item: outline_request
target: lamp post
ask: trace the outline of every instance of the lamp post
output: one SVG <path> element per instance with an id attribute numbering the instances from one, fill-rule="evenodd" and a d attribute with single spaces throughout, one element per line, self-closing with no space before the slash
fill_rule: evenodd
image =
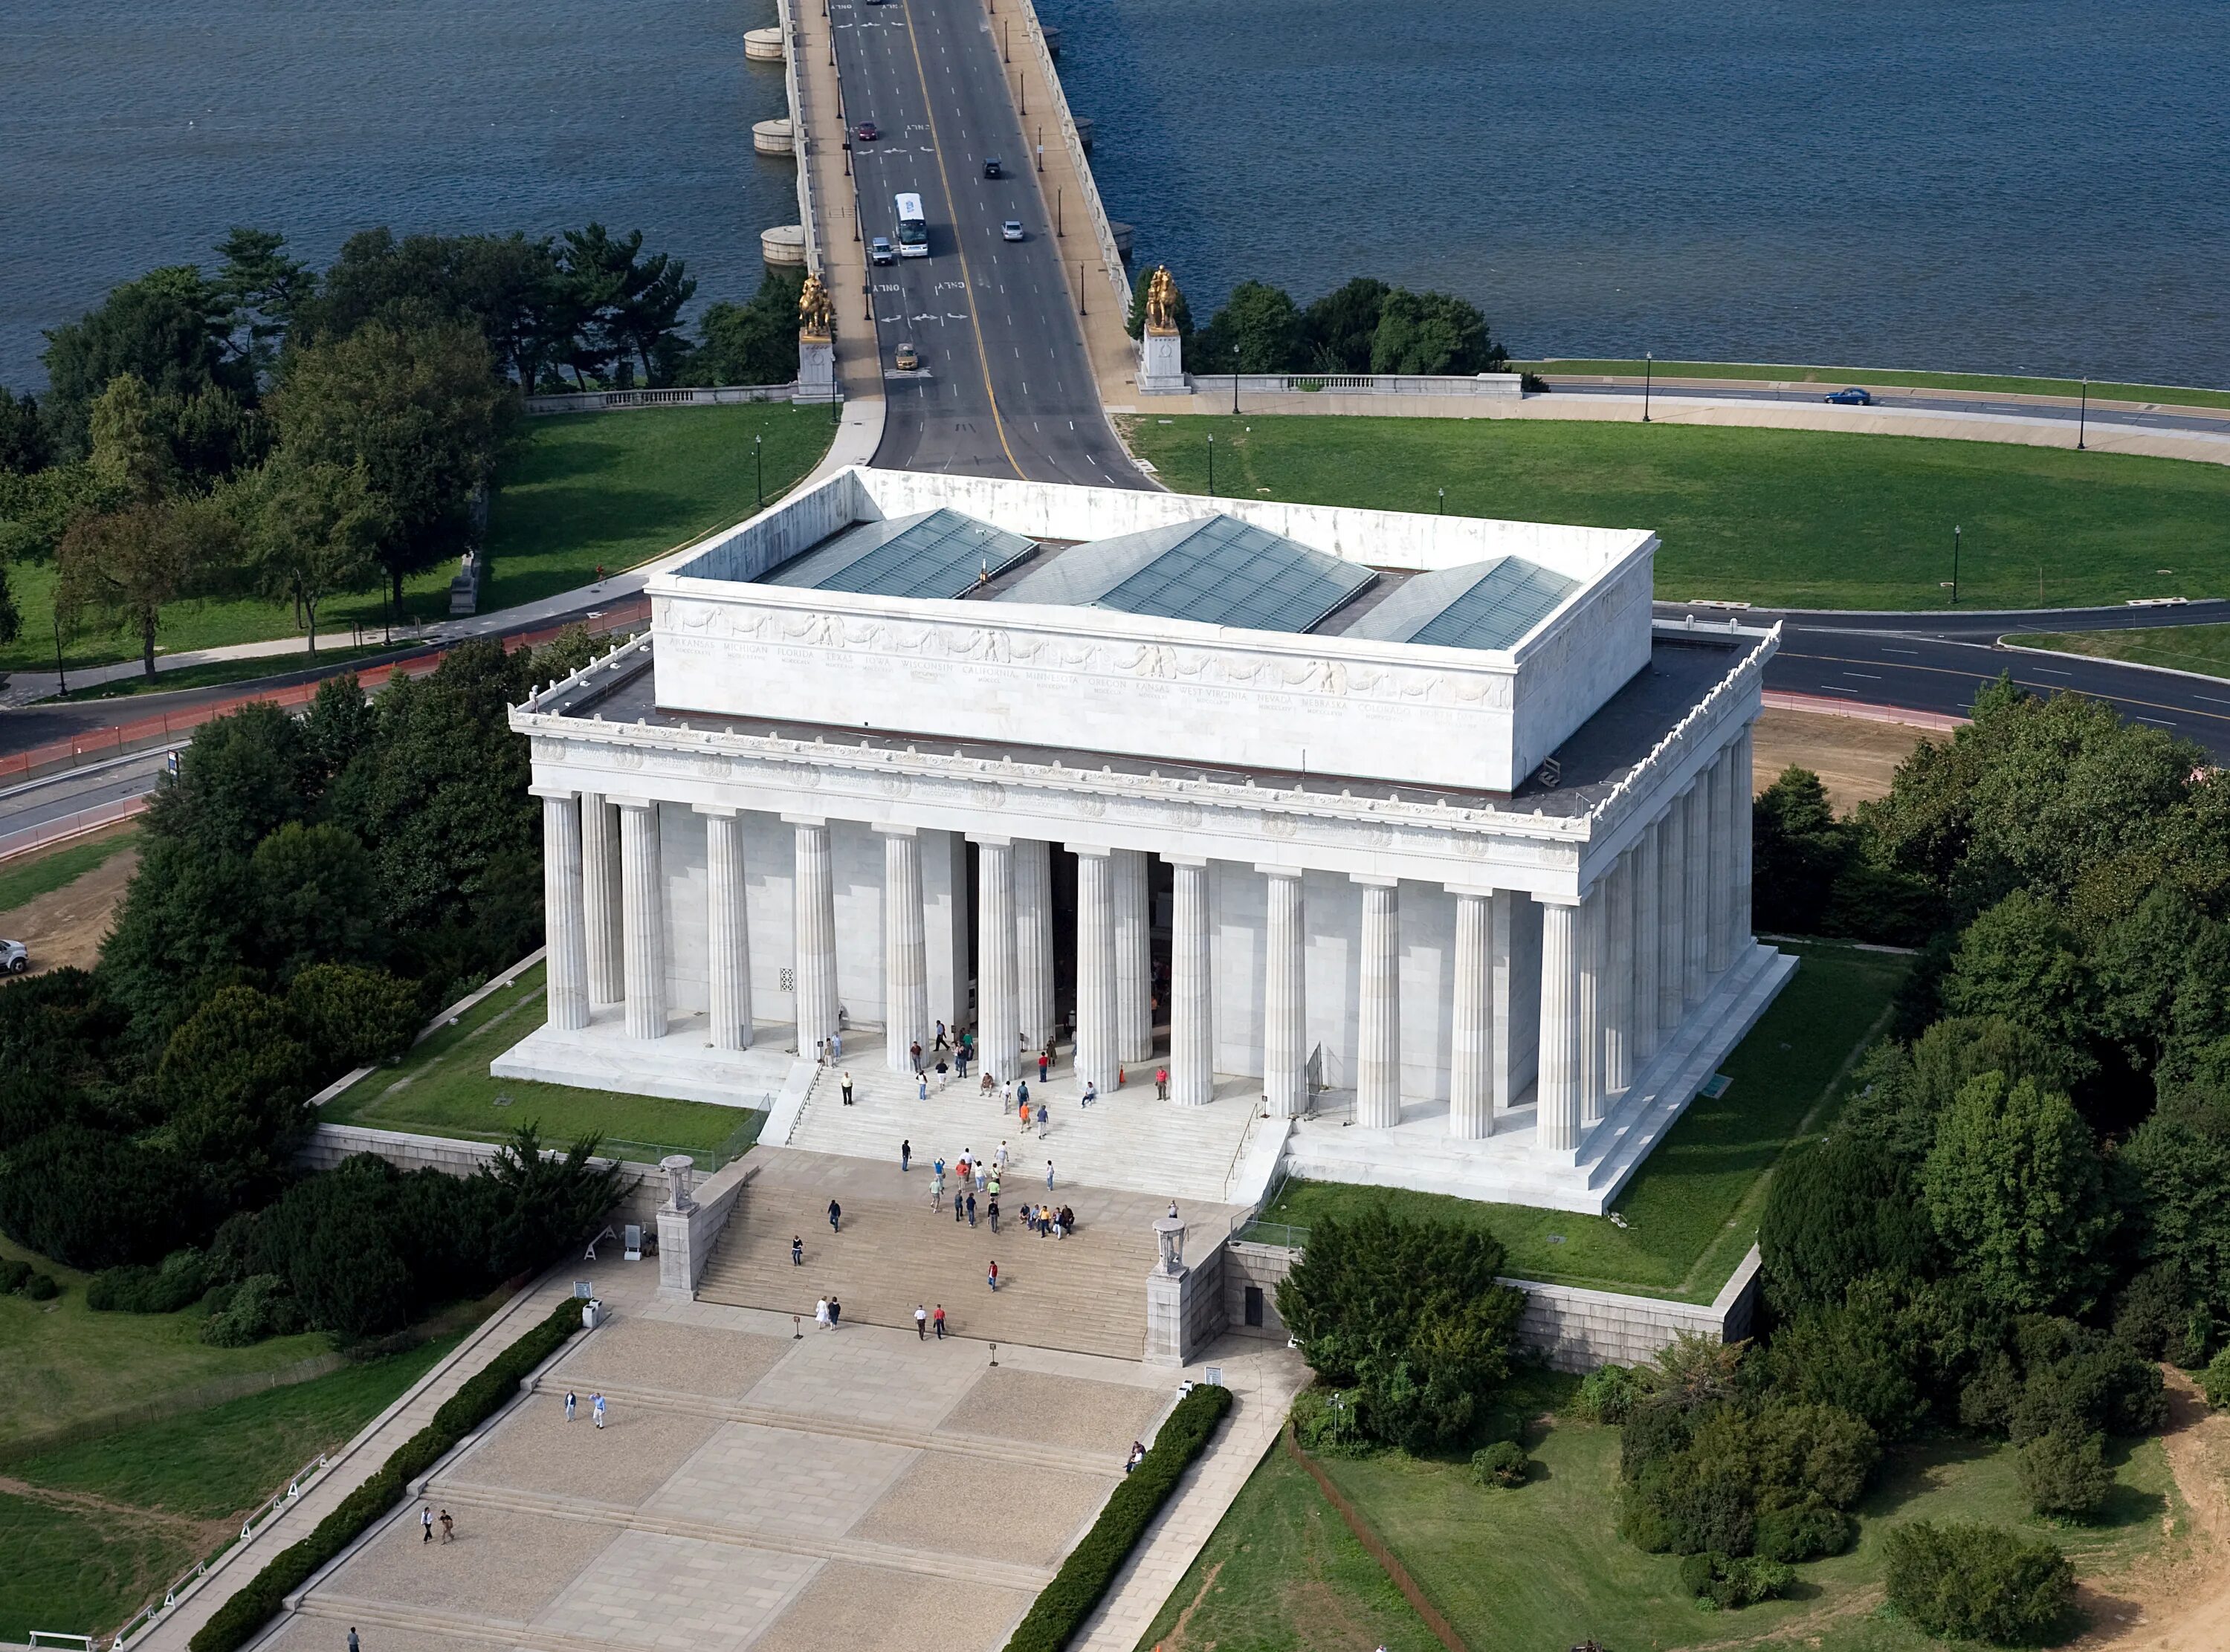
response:
<path id="1" fill-rule="evenodd" d="M 764 502 L 763 435 L 754 435 L 755 468 L 757 479 L 757 509 L 764 511 Z"/>
<path id="2" fill-rule="evenodd" d="M 1642 422 L 1651 422 L 1650 405 L 1653 378 L 1653 352 L 1645 352 L 1645 404 Z"/>
<path id="3" fill-rule="evenodd" d="M 2085 451 L 2086 447 L 2087 421 L 2087 400 L 2088 381 L 2086 376 L 2082 382 L 2082 397 L 2079 415 L 2079 433 L 2078 451 Z"/>
<path id="4" fill-rule="evenodd" d="M 1215 495 L 1214 458 L 1215 444 L 1213 434 L 1209 434 L 1207 438 L 1208 450 L 1208 495 L 1212 498 Z"/>
<path id="5" fill-rule="evenodd" d="M 1438 501 L 1437 514 L 1445 515 L 1445 498 L 1446 490 L 1444 485 L 1438 489 Z"/>
<path id="6" fill-rule="evenodd" d="M 1239 392 L 1239 379 L 1241 356 L 1241 346 L 1235 342 L 1232 347 L 1233 361 L 1233 402 L 1232 412 L 1234 417 L 1240 414 Z"/>
<path id="7" fill-rule="evenodd" d="M 58 607 L 52 614 L 56 654 L 58 683 L 57 696 L 67 696 L 67 688 L 59 612 Z"/>
<path id="8" fill-rule="evenodd" d="M 1951 585 L 1951 605 L 1956 607 L 1958 598 L 1958 588 L 1962 538 L 1962 529 L 1955 524 L 1954 536 L 1954 567 Z"/>

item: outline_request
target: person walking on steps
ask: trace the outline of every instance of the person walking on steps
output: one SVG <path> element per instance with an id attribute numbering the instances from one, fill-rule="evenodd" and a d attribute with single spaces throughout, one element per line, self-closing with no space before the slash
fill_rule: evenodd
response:
<path id="1" fill-rule="evenodd" d="M 1007 1141 L 1002 1138 L 994 1160 L 997 1168 L 1003 1173 L 1009 1167 L 1011 1160 Z"/>
<path id="2" fill-rule="evenodd" d="M 996 1192 L 989 1198 L 986 1208 L 990 1231 L 994 1236 L 997 1236 L 1000 1209 L 998 1198 Z"/>
<path id="3" fill-rule="evenodd" d="M 910 1171 L 911 1146 L 910 1139 L 904 1139 L 901 1143 L 900 1156 L 902 1173 Z"/>
<path id="4" fill-rule="evenodd" d="M 421 1518 L 422 1528 L 422 1544 L 428 1544 L 432 1541 L 434 1516 L 430 1505 L 422 1507 Z"/>
<path id="5" fill-rule="evenodd" d="M 1036 1134 L 1041 1138 L 1044 1137 L 1049 1127 L 1049 1103 L 1041 1100 L 1036 1106 L 1035 1115 Z"/>
<path id="6" fill-rule="evenodd" d="M 995 1295 L 998 1288 L 999 1270 L 997 1263 L 994 1260 L 989 1263 L 987 1276 L 987 1285 Z"/>
<path id="7" fill-rule="evenodd" d="M 1169 1075 L 1167 1067 L 1158 1067 L 1156 1073 L 1156 1079 L 1157 1099 L 1164 1101 L 1169 1099 L 1168 1092 Z"/>
<path id="8" fill-rule="evenodd" d="M 577 1400 L 576 1393 L 569 1389 L 564 1398 L 564 1419 L 569 1423 L 575 1420 Z"/>
<path id="9" fill-rule="evenodd" d="M 841 1090 L 842 1105 L 848 1107 L 854 1105 L 854 1085 L 851 1073 L 847 1070 L 841 1074 Z"/>
<path id="10" fill-rule="evenodd" d="M 1049 1051 L 1041 1050 L 1037 1056 L 1037 1064 L 1041 1085 L 1047 1081 L 1050 1064 Z"/>
<path id="11" fill-rule="evenodd" d="M 357 1630 L 352 1625 L 348 1630 L 346 1644 L 347 1652 L 361 1652 L 360 1644 Z"/>
<path id="12" fill-rule="evenodd" d="M 972 1229 L 976 1225 L 977 1205 L 976 1195 L 971 1192 L 967 1195 L 966 1201 L 968 1225 Z"/>
<path id="13" fill-rule="evenodd" d="M 964 1178 L 956 1186 L 955 1193 L 954 1213 L 956 1225 L 965 1220 L 965 1192 L 967 1184 Z"/>
<path id="14" fill-rule="evenodd" d="M 604 1427 L 606 1413 L 606 1400 L 600 1392 L 592 1395 L 591 1410 L 594 1426 L 600 1430 Z"/>
<path id="15" fill-rule="evenodd" d="M 794 1267 L 802 1267 L 803 1255 L 802 1236 L 794 1236 L 791 1249 L 791 1257 Z"/>
<path id="16" fill-rule="evenodd" d="M 935 1025 L 933 1046 L 937 1051 L 944 1051 L 950 1048 L 945 1024 L 940 1019 L 936 1022 Z"/>
<path id="17" fill-rule="evenodd" d="M 828 1217 L 833 1232 L 841 1233 L 841 1210 L 840 1203 L 832 1197 L 828 1208 Z"/>
<path id="18" fill-rule="evenodd" d="M 438 1519 L 441 1534 L 440 1541 L 444 1545 L 454 1541 L 454 1520 L 447 1510 L 443 1509 L 440 1513 Z"/>
<path id="19" fill-rule="evenodd" d="M 929 1096 L 929 1087 L 927 1077 L 917 1074 L 917 1101 L 925 1102 Z"/>
<path id="20" fill-rule="evenodd" d="M 829 1317 L 831 1330 L 841 1327 L 841 1302 L 832 1294 L 829 1299 Z"/>
<path id="21" fill-rule="evenodd" d="M 830 1328 L 829 1311 L 829 1305 L 827 1296 L 816 1299 L 815 1317 L 816 1326 L 821 1328 Z"/>
<path id="22" fill-rule="evenodd" d="M 918 1038 L 912 1041 L 909 1050 L 912 1069 L 917 1075 L 921 1074 L 924 1069 L 922 1045 Z"/>
<path id="23" fill-rule="evenodd" d="M 945 1339 L 946 1330 L 946 1314 L 941 1303 L 937 1306 L 933 1317 L 933 1322 L 936 1339 L 941 1340 Z"/>
<path id="24" fill-rule="evenodd" d="M 918 1340 L 926 1340 L 927 1309 L 925 1304 L 918 1302 L 913 1315 L 918 1334 Z"/>

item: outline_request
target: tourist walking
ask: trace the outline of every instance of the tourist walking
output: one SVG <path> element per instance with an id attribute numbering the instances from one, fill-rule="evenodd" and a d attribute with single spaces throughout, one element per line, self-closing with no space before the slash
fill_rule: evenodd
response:
<path id="1" fill-rule="evenodd" d="M 1009 1167 L 1010 1157 L 1007 1141 L 1002 1138 L 995 1158 L 995 1163 L 998 1169 L 1002 1172 Z"/>
<path id="2" fill-rule="evenodd" d="M 997 1194 L 995 1190 L 985 1206 L 991 1233 L 995 1236 L 999 1232 L 998 1225 L 1000 1208 Z"/>
<path id="3" fill-rule="evenodd" d="M 348 1631 L 346 1644 L 347 1652 L 362 1652 L 357 1630 L 352 1625 Z"/>
<path id="4" fill-rule="evenodd" d="M 832 1198 L 828 1207 L 828 1217 L 833 1232 L 841 1233 L 841 1207 L 835 1199 Z"/>
<path id="5" fill-rule="evenodd" d="M 1038 1103 L 1035 1113 L 1036 1134 L 1041 1139 L 1046 1135 L 1049 1127 L 1049 1103 L 1041 1101 Z"/>
<path id="6" fill-rule="evenodd" d="M 923 1071 L 924 1064 L 922 1045 L 918 1038 L 911 1043 L 909 1051 L 912 1070 L 918 1075 Z"/>
<path id="7" fill-rule="evenodd" d="M 966 1203 L 968 1225 L 972 1230 L 976 1225 L 977 1202 L 976 1193 L 970 1192 L 967 1197 Z"/>
<path id="8" fill-rule="evenodd" d="M 1024 1102 L 1020 1108 L 1020 1124 L 1023 1132 L 1027 1133 L 1029 1128 L 1030 1121 L 1029 1107 Z"/>
<path id="9" fill-rule="evenodd" d="M 591 1405 L 592 1420 L 596 1428 L 601 1430 L 604 1426 L 607 1409 L 604 1397 L 598 1392 L 592 1394 Z"/>
<path id="10" fill-rule="evenodd" d="M 842 1105 L 848 1107 L 854 1105 L 854 1085 L 851 1075 L 848 1070 L 841 1074 L 841 1090 Z"/>
<path id="11" fill-rule="evenodd" d="M 815 1317 L 817 1327 L 828 1328 L 830 1324 L 829 1313 L 829 1304 L 826 1295 L 816 1300 Z"/>
<path id="12" fill-rule="evenodd" d="M 1037 1064 L 1041 1085 L 1047 1081 L 1050 1064 L 1050 1054 L 1048 1051 L 1041 1050 L 1037 1057 Z"/>
<path id="13" fill-rule="evenodd" d="M 926 1330 L 927 1313 L 925 1304 L 918 1302 L 913 1315 L 918 1334 L 918 1340 L 926 1340 Z"/>
<path id="14" fill-rule="evenodd" d="M 902 1173 L 910 1171 L 911 1146 L 910 1139 L 902 1139 L 900 1152 L 901 1167 Z"/>
<path id="15" fill-rule="evenodd" d="M 925 1102 L 928 1098 L 929 1088 L 927 1078 L 918 1074 L 917 1080 L 917 1097 L 918 1101 Z"/>
<path id="16" fill-rule="evenodd" d="M 1164 1101 L 1168 1099 L 1169 1071 L 1164 1065 L 1157 1069 L 1156 1077 L 1157 1099 Z"/>
<path id="17" fill-rule="evenodd" d="M 938 1051 L 944 1051 L 949 1048 L 946 1025 L 940 1019 L 935 1023 L 934 1039 L 934 1048 Z"/>
<path id="18" fill-rule="evenodd" d="M 430 1505 L 422 1507 L 421 1520 L 422 1525 L 422 1544 L 432 1542 L 434 1516 Z"/>
<path id="19" fill-rule="evenodd" d="M 439 1515 L 439 1523 L 441 1532 L 441 1543 L 447 1544 L 454 1540 L 454 1521 L 448 1510 L 442 1509 Z"/>
<path id="20" fill-rule="evenodd" d="M 937 1087 L 940 1093 L 947 1087 L 951 1076 L 947 1063 L 941 1057 L 936 1064 Z"/>
<path id="21" fill-rule="evenodd" d="M 959 1077 L 964 1078 L 969 1065 L 970 1051 L 964 1045 L 954 1053 L 953 1058 L 956 1073 Z"/>
<path id="22" fill-rule="evenodd" d="M 980 1159 L 975 1162 L 974 1167 L 976 1189 L 979 1192 L 986 1190 L 989 1175 L 989 1167 L 987 1162 Z"/>
<path id="23" fill-rule="evenodd" d="M 576 1392 L 570 1390 L 565 1394 L 564 1399 L 564 1419 L 569 1423 L 575 1420 L 577 1403 Z"/>
<path id="24" fill-rule="evenodd" d="M 841 1027 L 830 1035 L 829 1041 L 832 1060 L 841 1060 L 842 1051 Z"/>
<path id="25" fill-rule="evenodd" d="M 1018 1102 L 1026 1104 L 1029 1102 L 1030 1096 L 1026 1079 L 1016 1082 L 1016 1094 Z"/>
<path id="26" fill-rule="evenodd" d="M 997 1263 L 994 1260 L 989 1263 L 987 1276 L 987 1285 L 995 1295 L 998 1288 L 999 1270 Z"/>
<path id="27" fill-rule="evenodd" d="M 1046 1162 L 1046 1183 L 1048 1192 L 1054 1189 L 1055 1178 L 1054 1161 L 1049 1158 Z"/>
<path id="28" fill-rule="evenodd" d="M 941 1302 L 936 1308 L 933 1317 L 934 1330 L 937 1340 L 944 1340 L 946 1332 L 946 1315 Z"/>
<path id="29" fill-rule="evenodd" d="M 1014 1111 L 1016 1101 L 1015 1084 L 1011 1079 L 1002 1082 L 1000 1089 L 1002 1113 Z"/>
<path id="30" fill-rule="evenodd" d="M 794 1267 L 802 1267 L 803 1253 L 802 1236 L 794 1236 L 791 1249 L 791 1257 Z"/>
<path id="31" fill-rule="evenodd" d="M 832 1330 L 840 1327 L 841 1310 L 841 1302 L 832 1293 L 828 1300 L 829 1324 Z"/>
<path id="32" fill-rule="evenodd" d="M 964 1194 L 967 1185 L 964 1177 L 956 1187 L 955 1193 L 954 1215 L 956 1225 L 959 1225 L 965 1218 L 965 1200 Z"/>
<path id="33" fill-rule="evenodd" d="M 941 1197 L 944 1188 L 944 1179 L 941 1168 L 932 1176 L 931 1201 L 933 1213 L 941 1212 Z"/>

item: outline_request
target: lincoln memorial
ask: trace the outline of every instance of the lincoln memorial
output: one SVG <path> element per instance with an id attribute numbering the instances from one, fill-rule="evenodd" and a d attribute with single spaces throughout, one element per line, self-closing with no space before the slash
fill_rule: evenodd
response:
<path id="1" fill-rule="evenodd" d="M 651 580 L 651 631 L 514 709 L 545 817 L 548 1020 L 494 1064 L 496 1074 L 770 1109 L 764 1140 L 886 1157 L 906 1129 L 919 1149 L 963 1104 L 989 1110 L 964 1140 L 990 1145 L 1000 1109 L 973 1073 L 924 1099 L 910 1051 L 965 1026 L 995 1079 L 1024 1077 L 1076 1131 L 1070 1173 L 1125 1184 L 1125 1154 L 1176 1153 L 1234 1204 L 1257 1198 L 1278 1170 L 1600 1213 L 1795 967 L 1750 935 L 1751 725 L 1778 629 L 1653 621 L 1653 534 L 854 468 L 699 544 Z M 830 1069 L 853 1073 L 862 1105 L 839 1107 Z"/>

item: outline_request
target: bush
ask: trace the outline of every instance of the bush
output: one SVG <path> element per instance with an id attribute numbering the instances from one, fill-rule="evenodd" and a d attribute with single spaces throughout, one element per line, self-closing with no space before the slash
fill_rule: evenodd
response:
<path id="1" fill-rule="evenodd" d="M 208 1269 L 200 1251 L 188 1247 L 171 1253 L 158 1269 L 131 1264 L 102 1270 L 88 1282 L 87 1303 L 93 1310 L 142 1314 L 175 1314 L 200 1299 L 209 1288 Z"/>
<path id="2" fill-rule="evenodd" d="M 468 1381 L 437 1411 L 430 1423 L 398 1448 L 376 1474 L 348 1495 L 308 1536 L 283 1551 L 220 1607 L 190 1641 L 190 1652 L 235 1652 L 282 1609 L 285 1598 L 402 1500 L 411 1482 L 518 1392 L 519 1382 L 557 1352 L 581 1326 L 580 1304 L 569 1297 Z"/>
<path id="3" fill-rule="evenodd" d="M 13 1294 L 22 1289 L 28 1282 L 33 1271 L 29 1263 L 18 1259 L 0 1257 L 0 1294 Z"/>
<path id="4" fill-rule="evenodd" d="M 1640 1448 L 1623 1454 L 1627 1482 L 1621 1492 L 1621 1530 L 1644 1550 L 1746 1555 L 1760 1549 L 1760 1526 L 1774 1510 L 1842 1509 L 1856 1501 L 1879 1453 L 1874 1435 L 1861 1420 L 1827 1406 L 1774 1403 L 1755 1407 L 1727 1402 L 1689 1418 L 1684 1431 L 1663 1429 L 1661 1399 L 1639 1407 L 1622 1446 Z M 1776 1554 L 1846 1539 L 1841 1527 L 1821 1520 L 1802 1524 L 1792 1520 L 1780 1521 L 1769 1544 Z"/>
<path id="5" fill-rule="evenodd" d="M 1345 1392 L 1312 1385 L 1296 1396 L 1290 1415 L 1298 1443 L 1314 1456 L 1357 1456 L 1370 1455 L 1378 1449 L 1375 1443 L 1363 1437 L 1357 1430 L 1355 1396 Z"/>
<path id="6" fill-rule="evenodd" d="M 287 1017 L 310 1054 L 313 1067 L 319 1074 L 342 1072 L 396 1057 L 409 1048 L 422 1019 L 418 987 L 381 969 L 338 963 L 310 965 L 294 976 L 285 996 Z"/>
<path id="7" fill-rule="evenodd" d="M 1189 1466 L 1204 1449 L 1233 1401 L 1228 1388 L 1197 1385 L 1172 1411 L 1144 1460 L 1116 1487 L 1092 1527 L 1063 1562 L 1052 1582 L 1041 1591 L 1008 1642 L 1006 1652 L 1060 1652 L 1097 1606 L 1115 1576 Z M 203 1648 L 197 1642 L 191 1652 L 233 1652 L 233 1648 Z"/>
<path id="8" fill-rule="evenodd" d="M 2205 1364 L 2213 1332 L 2211 1315 L 2194 1302 L 2189 1274 L 2182 1263 L 2171 1261 L 2154 1263 L 2137 1275 L 2120 1295 L 2113 1321 L 2113 1335 L 2145 1360 L 2163 1360 L 2187 1368 Z"/>
<path id="9" fill-rule="evenodd" d="M 1981 1639 L 2005 1645 L 2046 1642 L 2061 1629 L 2074 1595 L 2074 1571 L 2059 1548 L 2047 1541 L 2026 1540 L 2011 1531 L 1976 1524 L 1914 1522 L 1893 1528 L 1885 1540 L 1887 1597 L 1895 1610 L 1927 1633 L 1948 1639 Z"/>
<path id="10" fill-rule="evenodd" d="M 212 1313 L 203 1327 L 202 1340 L 213 1347 L 242 1347 L 274 1335 L 291 1334 L 304 1328 L 304 1315 L 283 1279 L 272 1273 L 255 1274 L 235 1285 L 222 1287 L 213 1295 Z"/>
<path id="11" fill-rule="evenodd" d="M 42 1302 L 53 1300 L 60 1295 L 61 1289 L 58 1283 L 51 1276 L 42 1272 L 35 1272 L 30 1275 L 22 1288 L 23 1294 L 32 1301 Z"/>
<path id="12" fill-rule="evenodd" d="M 1484 1487 L 1512 1489 L 1524 1484 L 1529 1476 L 1530 1464 L 1522 1448 L 1513 1441 L 1501 1441 L 1476 1450 L 1470 1460 L 1473 1478 Z"/>
<path id="13" fill-rule="evenodd" d="M 49 1129 L 0 1155 L 0 1230 L 28 1249 L 71 1267 L 92 1270 L 129 1263 L 151 1263 L 208 1232 L 199 1170 L 177 1154 L 84 1125 L 66 1124 Z"/>
<path id="14" fill-rule="evenodd" d="M 1682 1585 L 1708 1610 L 1737 1610 L 1784 1594 L 1795 1579 L 1789 1566 L 1768 1559 L 1736 1558 L 1715 1552 L 1690 1555 L 1684 1559 L 1679 1571 Z"/>
<path id="15" fill-rule="evenodd" d="M 1756 1520 L 1753 1549 L 1762 1559 L 1786 1563 L 1800 1563 L 1838 1553 L 1847 1548 L 1856 1533 L 1856 1523 L 1849 1515 L 1824 1503 L 1773 1508 L 1761 1512 Z"/>
<path id="16" fill-rule="evenodd" d="M 1631 1368 L 1608 1364 L 1586 1375 L 1578 1386 L 1573 1403 L 1573 1411 L 1583 1420 L 1611 1425 L 1625 1424 L 1631 1415 L 1640 1386 Z"/>
<path id="17" fill-rule="evenodd" d="M 2200 1385 L 2210 1406 L 2217 1408 L 2230 1407 L 2230 1346 L 2215 1354 L 2200 1376 Z"/>
<path id="18" fill-rule="evenodd" d="M 2021 1488 L 2034 1513 L 2047 1517 L 2087 1518 L 2098 1514 L 2111 1490 L 2114 1478 L 2103 1459 L 2103 1436 L 2096 1432 L 2082 1436 L 2066 1429 L 2054 1429 L 2029 1441 L 2016 1451 L 2016 1468 Z"/>

